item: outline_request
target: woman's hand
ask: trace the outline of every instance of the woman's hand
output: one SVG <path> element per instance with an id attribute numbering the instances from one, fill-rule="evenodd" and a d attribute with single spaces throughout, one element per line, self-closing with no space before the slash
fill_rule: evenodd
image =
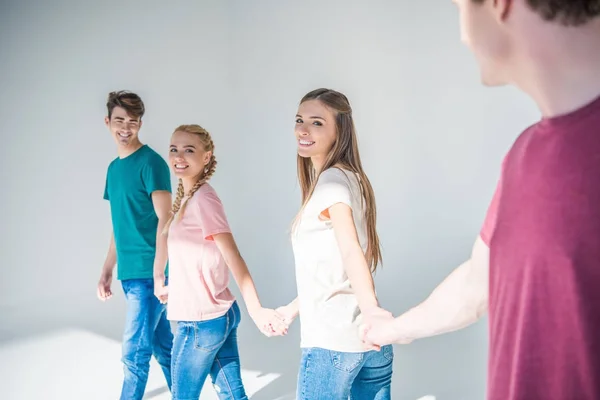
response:
<path id="1" fill-rule="evenodd" d="M 266 337 L 277 336 L 282 336 L 287 334 L 288 330 L 288 324 L 285 323 L 284 317 L 275 310 L 261 307 L 256 311 L 250 314 L 251 317 L 258 328 Z"/>

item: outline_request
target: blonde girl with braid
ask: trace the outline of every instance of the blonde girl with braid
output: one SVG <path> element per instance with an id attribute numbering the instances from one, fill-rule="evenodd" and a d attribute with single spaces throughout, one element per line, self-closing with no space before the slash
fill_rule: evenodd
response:
<path id="1" fill-rule="evenodd" d="M 172 207 L 171 216 L 163 233 L 168 234 L 169 285 L 159 292 L 160 301 L 167 303 L 167 318 L 178 322 L 172 352 L 172 399 L 198 399 L 206 378 L 209 374 L 220 399 L 247 399 L 240 373 L 240 364 L 237 343 L 237 328 L 240 322 L 240 310 L 234 297 L 228 287 L 229 270 L 239 287 L 250 316 L 259 329 L 267 336 L 287 334 L 287 325 L 276 311 L 262 307 L 253 280 L 233 238 L 221 200 L 209 182 L 217 166 L 212 138 L 208 132 L 199 125 L 183 125 L 178 127 L 172 135 L 169 156 L 170 167 L 179 180 L 176 197 Z"/>
<path id="2" fill-rule="evenodd" d="M 391 314 L 379 307 L 372 275 L 382 259 L 376 225 L 376 211 L 374 191 L 362 166 L 350 103 L 344 94 L 330 89 L 317 89 L 307 94 L 301 99 L 295 119 L 298 175 L 302 196 L 302 204 L 293 225 L 292 236 L 298 297 L 289 304 L 277 310 L 290 322 L 299 315 L 301 322 L 301 359 L 297 390 L 297 400 L 389 400 L 392 374 L 393 350 L 391 346 L 366 348 L 359 336 L 359 328 L 362 321 L 370 321 L 376 318 L 394 318 Z"/>

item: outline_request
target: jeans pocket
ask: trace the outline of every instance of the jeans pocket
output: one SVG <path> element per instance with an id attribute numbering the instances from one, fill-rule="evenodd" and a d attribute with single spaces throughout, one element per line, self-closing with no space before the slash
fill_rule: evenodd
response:
<path id="1" fill-rule="evenodd" d="M 331 358 L 333 366 L 337 369 L 344 372 L 350 373 L 352 372 L 363 363 L 364 357 L 364 353 L 348 353 L 344 352 L 330 351 Z"/>
<path id="2" fill-rule="evenodd" d="M 211 352 L 221 347 L 225 341 L 229 332 L 229 314 L 226 314 L 220 317 L 210 320 L 198 322 L 194 324 L 194 340 L 195 348 L 204 351 Z"/>
<path id="3" fill-rule="evenodd" d="M 387 346 L 383 346 L 380 351 L 381 351 L 384 357 L 389 361 L 393 361 L 394 357 L 393 346 L 391 345 L 385 345 Z"/>

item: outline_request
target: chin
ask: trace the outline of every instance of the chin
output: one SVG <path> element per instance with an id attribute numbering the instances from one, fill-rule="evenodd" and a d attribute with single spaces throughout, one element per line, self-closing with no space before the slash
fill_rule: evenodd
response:
<path id="1" fill-rule="evenodd" d="M 115 136 L 115 139 L 118 145 L 126 147 L 130 145 L 133 141 L 133 139 L 132 137 L 125 139 L 119 136 Z"/>
<path id="2" fill-rule="evenodd" d="M 303 149 L 298 149 L 297 153 L 300 157 L 305 158 L 310 158 L 313 156 L 310 153 Z"/>
<path id="3" fill-rule="evenodd" d="M 497 73 L 493 73 L 489 71 L 481 70 L 481 82 L 484 86 L 489 87 L 498 87 L 507 85 L 509 83 L 501 75 Z"/>

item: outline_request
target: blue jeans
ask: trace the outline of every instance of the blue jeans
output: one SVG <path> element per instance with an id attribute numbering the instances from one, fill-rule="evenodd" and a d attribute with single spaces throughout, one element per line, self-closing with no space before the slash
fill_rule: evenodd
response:
<path id="1" fill-rule="evenodd" d="M 171 351 L 173 340 L 173 336 L 169 322 L 166 317 L 166 310 L 165 305 L 161 304 L 154 295 L 154 279 L 131 279 L 121 281 L 125 296 L 127 309 L 126 323 L 123 337 L 122 360 L 124 364 L 124 380 L 121 393 L 120 400 L 142 400 L 147 382 L 151 358 L 153 354 L 162 369 L 170 390 L 171 386 Z"/>
<path id="2" fill-rule="evenodd" d="M 198 400 L 203 386 L 209 373 L 219 399 L 247 400 L 241 376 L 239 355 L 237 343 L 237 328 L 240 322 L 241 313 L 235 301 L 226 314 L 215 319 L 197 322 L 179 321 L 173 347 L 172 365 L 173 377 L 172 400 Z"/>
<path id="3" fill-rule="evenodd" d="M 383 347 L 378 351 L 351 353 L 333 351 L 320 348 L 302 348 L 302 354 L 297 389 L 297 400 L 391 400 L 391 385 L 393 357 L 393 347 L 389 345 Z"/>

